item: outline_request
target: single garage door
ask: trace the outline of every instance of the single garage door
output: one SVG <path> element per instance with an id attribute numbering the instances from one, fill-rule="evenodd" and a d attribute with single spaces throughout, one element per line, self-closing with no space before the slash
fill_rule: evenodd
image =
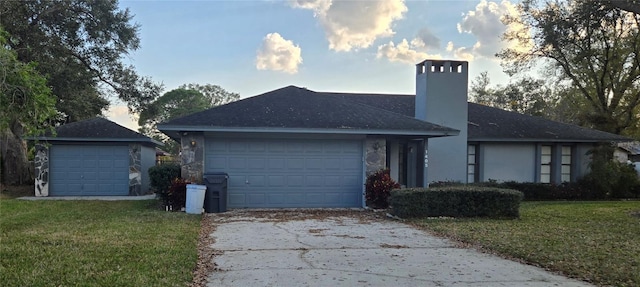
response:
<path id="1" fill-rule="evenodd" d="M 128 195 L 129 191 L 128 185 L 129 167 L 129 155 L 128 146 L 99 146 L 77 145 L 53 145 L 50 149 L 50 196 L 91 196 L 114 195 Z"/>
<path id="2" fill-rule="evenodd" d="M 362 149 L 362 140 L 253 139 L 232 139 L 208 138 L 205 154 L 206 159 L 205 166 L 206 172 L 225 172 L 229 174 L 228 191 L 228 208 L 271 208 L 294 207 L 362 207 L 363 174 Z"/>

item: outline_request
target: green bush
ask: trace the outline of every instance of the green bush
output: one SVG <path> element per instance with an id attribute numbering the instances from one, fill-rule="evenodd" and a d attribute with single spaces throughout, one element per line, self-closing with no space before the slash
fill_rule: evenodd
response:
<path id="1" fill-rule="evenodd" d="M 405 218 L 446 216 L 449 217 L 472 217 L 515 218 L 519 218 L 519 206 L 523 196 L 521 192 L 514 190 L 484 187 L 460 186 L 452 186 L 432 188 L 414 188 L 395 190 L 391 192 L 390 203 L 394 215 Z"/>
<path id="2" fill-rule="evenodd" d="M 171 163 L 166 163 L 151 167 L 148 171 L 150 179 L 150 185 L 158 195 L 159 194 L 167 193 L 170 187 L 173 180 L 179 177 L 181 172 L 181 168 L 179 164 Z"/>
<path id="3" fill-rule="evenodd" d="M 636 172 L 633 166 L 629 164 L 623 163 L 613 160 L 608 160 L 603 162 L 594 160 L 590 167 L 592 171 L 577 182 L 586 189 L 589 189 L 591 193 L 599 198 L 627 198 L 640 196 L 637 191 L 640 189 L 640 181 Z"/>

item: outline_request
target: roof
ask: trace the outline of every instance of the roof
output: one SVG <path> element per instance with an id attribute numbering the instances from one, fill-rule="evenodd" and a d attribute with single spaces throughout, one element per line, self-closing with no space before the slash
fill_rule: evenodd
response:
<path id="1" fill-rule="evenodd" d="M 618 147 L 624 150 L 630 154 L 628 155 L 640 155 L 640 141 L 636 141 L 632 142 L 626 142 L 620 143 L 619 142 Z"/>
<path id="2" fill-rule="evenodd" d="M 161 131 L 170 134 L 181 131 L 242 131 L 265 132 L 304 132 L 327 133 L 363 134 L 381 134 L 435 136 L 456 135 L 460 132 L 454 129 L 415 119 L 415 118 L 378 107 L 361 103 L 326 93 L 319 93 L 303 88 L 290 86 L 213 108 L 169 121 L 157 126 Z"/>
<path id="3" fill-rule="evenodd" d="M 614 134 L 550 120 L 539 117 L 531 116 L 474 103 L 468 103 L 468 141 L 540 141 L 563 142 L 592 142 L 615 141 L 628 141 L 632 139 Z M 412 117 L 415 115 L 415 95 L 381 94 L 339 93 L 323 93 L 323 94 L 347 98 L 357 102 L 380 108 L 386 109 Z"/>
<path id="4" fill-rule="evenodd" d="M 346 93 L 326 92 L 316 92 L 293 86 L 280 89 L 170 121 L 158 126 L 162 132 L 202 128 L 227 127 L 297 128 L 302 129 L 364 130 L 365 131 L 377 129 L 414 131 L 421 129 L 438 132 L 454 131 L 452 129 L 415 119 L 415 95 L 399 94 Z M 475 141 L 599 142 L 612 141 L 630 141 L 631 139 L 618 135 L 500 109 L 468 102 L 468 141 Z"/>
<path id="5" fill-rule="evenodd" d="M 38 137 L 33 139 L 52 141 L 75 141 L 98 142 L 133 142 L 152 143 L 158 145 L 163 145 L 163 144 L 137 132 L 129 129 L 107 119 L 99 117 L 66 124 L 56 127 L 56 136 L 49 134 L 42 137 Z"/>

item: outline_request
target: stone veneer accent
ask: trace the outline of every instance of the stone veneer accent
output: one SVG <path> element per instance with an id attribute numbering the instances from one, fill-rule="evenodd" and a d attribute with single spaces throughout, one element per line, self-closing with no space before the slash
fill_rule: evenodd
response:
<path id="1" fill-rule="evenodd" d="M 368 176 L 373 173 L 377 171 L 386 167 L 386 139 L 372 138 L 370 139 L 366 139 L 366 154 L 365 158 L 366 168 L 366 175 Z"/>
<path id="2" fill-rule="evenodd" d="M 130 143 L 129 146 L 129 196 L 135 196 L 142 195 L 141 184 L 142 186 L 141 149 L 141 145 L 136 143 Z"/>
<path id="3" fill-rule="evenodd" d="M 204 165 L 204 135 L 201 133 L 189 133 L 181 137 L 181 145 L 182 149 L 181 154 L 181 177 L 193 183 L 201 183 L 203 179 Z"/>
<path id="4" fill-rule="evenodd" d="M 36 144 L 36 152 L 34 160 L 35 182 L 35 196 L 40 197 L 45 197 L 49 195 L 49 185 L 48 181 L 49 169 L 49 149 L 47 145 L 41 144 Z"/>

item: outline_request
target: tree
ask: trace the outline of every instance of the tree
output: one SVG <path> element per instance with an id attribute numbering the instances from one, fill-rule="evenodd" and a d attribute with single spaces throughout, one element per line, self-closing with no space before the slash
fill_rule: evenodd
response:
<path id="1" fill-rule="evenodd" d="M 208 109 L 214 106 L 227 103 L 240 97 L 238 94 L 229 92 L 218 86 L 209 84 L 204 85 L 192 84 L 179 86 L 180 88 L 169 91 L 160 97 L 141 112 L 138 123 L 140 126 L 140 132 L 155 139 L 165 143 L 165 149 L 173 154 L 179 153 L 179 145 L 173 140 L 169 139 L 163 134 L 157 130 L 157 124 L 163 122 L 183 116 Z"/>
<path id="2" fill-rule="evenodd" d="M 506 18 L 506 25 L 522 25 L 529 28 L 530 33 L 513 30 L 504 35 L 504 39 L 515 41 L 522 45 L 505 49 L 497 55 L 503 60 L 503 67 L 512 75 L 529 71 L 532 66 L 540 64 L 546 65 L 556 78 L 556 85 L 568 91 L 576 91 L 574 96 L 583 98 L 586 105 L 581 113 L 589 127 L 618 134 L 632 135 L 637 131 L 640 118 L 640 33 L 638 28 L 640 21 L 639 15 L 587 0 L 555 0 L 539 6 L 535 0 L 526 0 L 519 5 L 520 16 Z M 528 49 L 521 48 L 528 45 Z"/>
<path id="3" fill-rule="evenodd" d="M 600 2 L 606 5 L 624 10 L 630 12 L 637 14 L 640 14 L 640 1 L 636 0 L 601 0 Z"/>
<path id="4" fill-rule="evenodd" d="M 6 42 L 7 34 L 0 25 L 0 165 L 0 179 L 10 185 L 31 179 L 29 167 L 18 163 L 26 161 L 26 145 L 16 136 L 24 133 L 31 135 L 43 132 L 47 125 L 57 114 L 55 107 L 55 99 L 46 83 L 46 79 L 35 70 L 36 64 L 32 63 L 25 64 L 17 60 L 16 53 L 7 48 Z"/>
<path id="5" fill-rule="evenodd" d="M 553 110 L 556 104 L 556 98 L 551 90 L 544 81 L 527 77 L 521 78 L 504 86 L 491 87 L 488 74 L 485 70 L 472 83 L 470 89 L 470 94 L 471 100 L 477 103 L 502 109 L 529 115 L 553 118 Z"/>

